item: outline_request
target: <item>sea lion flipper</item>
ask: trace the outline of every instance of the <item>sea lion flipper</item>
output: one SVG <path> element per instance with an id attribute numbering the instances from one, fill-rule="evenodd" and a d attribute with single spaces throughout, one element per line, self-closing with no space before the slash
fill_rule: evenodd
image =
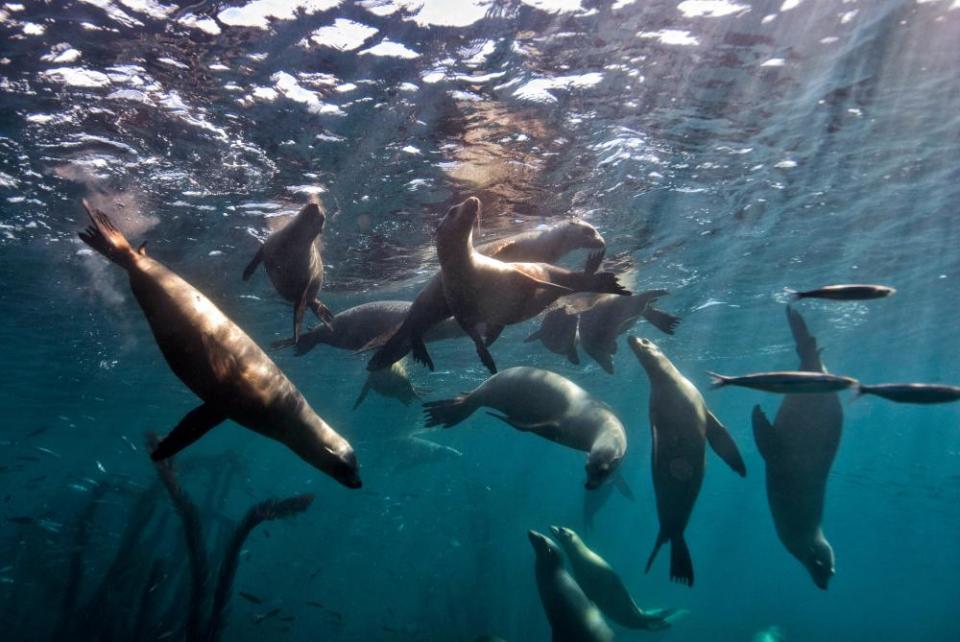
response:
<path id="1" fill-rule="evenodd" d="M 543 330 L 541 328 L 530 335 L 524 339 L 524 343 L 532 342 L 540 339 L 543 334 Z"/>
<path id="2" fill-rule="evenodd" d="M 635 501 L 635 496 L 631 488 L 622 475 L 618 472 L 616 475 L 614 480 L 615 486 L 622 496 L 631 501 Z"/>
<path id="3" fill-rule="evenodd" d="M 487 325 L 485 329 L 485 345 L 489 346 L 493 344 L 504 330 L 505 326 L 501 325 Z"/>
<path id="4" fill-rule="evenodd" d="M 416 361 L 426 366 L 430 371 L 434 371 L 434 364 L 430 356 L 422 337 L 420 336 L 412 336 L 410 340 L 411 351 L 413 356 Z"/>
<path id="5" fill-rule="evenodd" d="M 692 587 L 694 582 L 694 574 L 692 560 L 688 547 L 682 535 L 671 540 L 670 580 Z"/>
<path id="6" fill-rule="evenodd" d="M 497 373 L 496 365 L 491 354 L 485 344 L 477 326 L 473 326 L 469 328 L 463 327 L 468 335 L 474 342 L 478 356 L 485 367 L 493 374 Z"/>
<path id="7" fill-rule="evenodd" d="M 706 437 L 712 449 L 724 462 L 742 477 L 746 477 L 746 469 L 741 455 L 732 437 L 727 430 L 711 412 L 707 411 Z"/>
<path id="8" fill-rule="evenodd" d="M 677 327 L 681 321 L 680 317 L 675 316 L 648 305 L 644 309 L 642 315 L 645 320 L 666 334 L 673 335 Z"/>
<path id="9" fill-rule="evenodd" d="M 605 257 L 606 248 L 605 247 L 588 255 L 584 265 L 583 272 L 587 274 L 594 274 L 599 270 Z"/>
<path id="10" fill-rule="evenodd" d="M 776 440 L 776 434 L 773 427 L 760 406 L 755 405 L 752 414 L 752 421 L 753 431 L 758 450 L 765 461 L 769 462 L 775 456 Z"/>
<path id="11" fill-rule="evenodd" d="M 599 353 L 595 354 L 591 353 L 591 355 L 594 359 L 603 369 L 603 370 L 609 374 L 614 374 L 614 368 L 612 354 L 608 353 Z"/>
<path id="12" fill-rule="evenodd" d="M 567 347 L 566 354 L 567 358 L 572 364 L 576 365 L 580 365 L 580 360 L 576 344 L 575 337 L 571 339 L 571 340 Z"/>
<path id="13" fill-rule="evenodd" d="M 333 330 L 334 316 L 330 309 L 318 299 L 315 298 L 309 305 L 314 314 L 332 331 Z"/>
<path id="14" fill-rule="evenodd" d="M 360 406 L 367 396 L 371 387 L 369 376 L 361 390 L 353 405 L 352 409 L 355 410 Z"/>
<path id="15" fill-rule="evenodd" d="M 263 244 L 261 246 L 255 255 L 245 268 L 242 275 L 242 280 L 247 281 L 250 279 L 263 259 Z"/>
<path id="16" fill-rule="evenodd" d="M 226 414 L 221 410 L 209 404 L 204 403 L 191 411 L 159 442 L 151 454 L 151 460 L 158 461 L 169 458 L 194 443 L 204 435 L 219 424 L 226 420 Z"/>
<path id="17" fill-rule="evenodd" d="M 545 289 L 561 296 L 574 292 L 574 290 L 570 288 L 554 283 L 536 278 L 518 270 L 513 271 L 517 276 L 519 280 L 527 281 L 529 283 L 539 288 Z"/>

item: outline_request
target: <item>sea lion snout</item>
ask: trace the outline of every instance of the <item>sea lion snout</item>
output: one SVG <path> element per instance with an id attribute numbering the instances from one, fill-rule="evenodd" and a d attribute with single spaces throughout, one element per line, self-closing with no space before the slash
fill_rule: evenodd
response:
<path id="1" fill-rule="evenodd" d="M 310 202 L 302 208 L 298 216 L 303 220 L 309 222 L 313 231 L 317 234 L 322 232 L 325 221 L 325 215 L 319 204 L 315 202 Z"/>

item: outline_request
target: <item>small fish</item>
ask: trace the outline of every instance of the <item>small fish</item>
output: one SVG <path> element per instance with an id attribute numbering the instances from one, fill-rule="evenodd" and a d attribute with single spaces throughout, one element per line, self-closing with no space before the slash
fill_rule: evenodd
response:
<path id="1" fill-rule="evenodd" d="M 832 285 L 805 291 L 789 291 L 793 299 L 816 298 L 839 301 L 851 301 L 877 299 L 888 297 L 896 292 L 895 288 L 879 285 L 847 284 L 841 285 Z"/>
<path id="2" fill-rule="evenodd" d="M 243 598 L 250 602 L 255 604 L 259 604 L 263 603 L 263 599 L 253 594 L 242 591 L 239 591 L 238 594 Z"/>
<path id="3" fill-rule="evenodd" d="M 131 451 L 135 452 L 137 451 L 137 447 L 133 443 L 126 435 L 121 435 L 121 438 L 125 443 L 131 450 Z"/>
<path id="4" fill-rule="evenodd" d="M 106 473 L 107 472 L 105 468 L 102 463 L 98 460 L 95 462 L 97 467 L 102 473 Z"/>
<path id="5" fill-rule="evenodd" d="M 875 395 L 899 403 L 924 404 L 933 404 L 953 402 L 960 399 L 960 387 L 948 385 L 913 383 L 911 384 L 894 384 L 858 385 L 857 392 L 857 397 L 864 395 Z"/>
<path id="6" fill-rule="evenodd" d="M 854 386 L 859 383 L 853 378 L 812 371 L 784 371 L 759 373 L 740 376 L 725 376 L 710 372 L 706 373 L 712 378 L 712 388 L 718 388 L 728 385 L 740 386 L 768 392 L 787 394 L 812 394 L 833 392 Z"/>
<path id="7" fill-rule="evenodd" d="M 259 624 L 265 620 L 274 617 L 280 613 L 281 609 L 279 607 L 265 613 L 261 614 L 256 614 L 254 617 L 254 623 Z"/>
<path id="8" fill-rule="evenodd" d="M 41 453 L 58 459 L 62 459 L 62 455 L 48 448 L 43 447 L 39 446 L 34 446 L 34 450 Z"/>

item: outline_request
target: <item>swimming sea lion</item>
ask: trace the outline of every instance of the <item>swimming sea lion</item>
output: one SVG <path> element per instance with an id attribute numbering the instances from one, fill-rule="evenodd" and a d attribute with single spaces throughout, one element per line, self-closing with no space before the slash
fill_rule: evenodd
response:
<path id="1" fill-rule="evenodd" d="M 818 587 L 825 590 L 834 572 L 834 553 L 822 530 L 822 517 L 828 475 L 838 448 L 842 432 L 843 414 L 839 396 L 835 393 L 819 394 L 789 394 L 785 396 L 772 425 L 758 405 L 753 409 L 753 430 L 758 449 L 766 464 L 766 482 L 768 501 L 779 538 L 789 552 L 805 566 Z M 825 373 L 816 339 L 809 332 L 801 315 L 788 306 L 787 315 L 802 370 Z"/>
<path id="2" fill-rule="evenodd" d="M 490 372 L 497 373 L 496 365 L 487 347 L 505 327 L 534 317 L 560 297 L 575 292 L 601 292 L 625 295 L 630 294 L 619 284 L 615 274 L 608 272 L 572 272 L 547 263 L 503 262 L 478 253 L 473 247 L 472 230 L 480 214 L 480 201 L 474 196 L 449 210 L 437 229 L 436 242 L 444 295 L 454 317 L 474 342 L 479 357 Z M 481 323 L 484 327 L 485 338 L 481 333 Z"/>
<path id="3" fill-rule="evenodd" d="M 670 627 L 669 617 L 675 613 L 675 609 L 663 610 L 658 609 L 645 611 L 638 607 L 620 578 L 607 561 L 589 548 L 574 530 L 565 527 L 551 526 L 551 531 L 569 558 L 575 580 L 586 595 L 600 610 L 606 617 L 620 625 L 632 629 L 659 630 Z"/>
<path id="4" fill-rule="evenodd" d="M 485 406 L 496 409 L 504 414 L 488 413 L 518 430 L 532 433 L 565 446 L 588 452 L 586 488 L 596 489 L 607 477 L 615 472 L 621 461 L 627 446 L 625 430 L 621 422 L 606 404 L 594 398 L 570 380 L 552 372 L 530 367 L 514 367 L 492 376 L 471 392 L 452 399 L 424 403 L 428 427 L 440 425 L 447 428 L 462 422 L 480 407 Z"/>
<path id="5" fill-rule="evenodd" d="M 393 364 L 388 368 L 367 373 L 367 379 L 353 406 L 354 410 L 358 408 L 372 389 L 383 397 L 396 399 L 402 402 L 406 407 L 415 401 L 419 401 L 420 397 L 408 378 L 403 360 Z"/>
<path id="6" fill-rule="evenodd" d="M 94 209 L 84 200 L 84 206 L 93 224 L 79 235 L 86 244 L 127 271 L 132 291 L 147 319 L 159 348 L 171 370 L 204 402 L 184 417 L 150 455 L 156 461 L 172 456 L 227 419 L 284 444 L 303 459 L 348 487 L 357 488 L 361 486 L 356 457 L 350 444 L 315 413 L 299 391 L 256 343 L 199 291 L 159 262 L 147 256 L 143 246 L 135 252 L 124 236 L 103 212 Z"/>
<path id="7" fill-rule="evenodd" d="M 605 247 L 603 238 L 594 227 L 582 221 L 573 220 L 563 222 L 543 229 L 519 234 L 477 246 L 475 251 L 502 261 L 533 261 L 553 263 L 572 251 L 578 249 L 592 249 L 601 250 Z M 424 344 L 424 336 L 428 329 L 452 315 L 444 295 L 440 274 L 438 271 L 427 283 L 415 299 L 406 318 L 396 331 L 382 337 L 368 347 L 379 348 L 368 363 L 368 369 L 374 370 L 386 367 L 404 356 L 412 350 L 416 360 L 433 370 L 434 366 Z M 602 259 L 602 251 L 589 258 L 585 271 L 589 270 Z"/>
<path id="8" fill-rule="evenodd" d="M 540 341 L 547 349 L 556 354 L 565 355 L 572 364 L 579 365 L 580 361 L 577 349 L 577 337 L 580 320 L 579 314 L 570 312 L 563 305 L 549 311 L 545 314 L 540 328 L 535 332 L 527 337 L 524 342 Z"/>
<path id="9" fill-rule="evenodd" d="M 612 295 L 598 295 L 594 304 L 580 315 L 580 344 L 589 355 L 609 374 L 614 374 L 613 356 L 617 351 L 617 337 L 631 328 L 642 316 L 665 333 L 672 334 L 681 320 L 653 307 L 653 302 L 669 293 L 665 290 L 660 289 L 640 292 L 628 297 Z"/>
<path id="10" fill-rule="evenodd" d="M 316 297 L 323 283 L 324 267 L 316 242 L 323 229 L 325 217 L 318 203 L 310 202 L 283 227 L 272 233 L 262 245 L 243 272 L 243 280 L 248 281 L 262 260 L 272 283 L 279 294 L 294 305 L 294 341 L 299 340 L 303 316 L 308 306 L 325 323 L 332 323 L 333 315 Z"/>
<path id="11" fill-rule="evenodd" d="M 564 567 L 562 555 L 556 543 L 540 533 L 530 530 L 527 535 L 535 552 L 535 576 L 541 601 L 552 630 L 552 642 L 611 642 L 615 639 L 612 631 L 605 622 L 602 614 Z"/>
<path id="12" fill-rule="evenodd" d="M 669 541 L 671 545 L 670 578 L 675 581 L 692 587 L 694 578 L 692 561 L 683 535 L 702 484 L 705 464 L 705 446 L 708 441 L 714 451 L 735 471 L 742 476 L 746 475 L 745 465 L 733 439 L 716 417 L 709 411 L 699 390 L 683 376 L 657 346 L 648 340 L 629 337 L 628 342 L 650 379 L 649 415 L 653 440 L 652 460 L 654 485 L 660 529 L 654 548 L 647 562 L 646 573 L 650 569 L 662 545 Z"/>

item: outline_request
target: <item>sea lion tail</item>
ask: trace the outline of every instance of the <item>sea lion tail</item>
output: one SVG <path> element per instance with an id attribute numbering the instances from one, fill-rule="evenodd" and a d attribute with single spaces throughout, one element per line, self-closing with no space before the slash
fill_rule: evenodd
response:
<path id="1" fill-rule="evenodd" d="M 730 377 L 722 375 L 709 371 L 706 372 L 711 379 L 711 388 L 716 389 L 725 386 L 729 381 Z"/>
<path id="2" fill-rule="evenodd" d="M 473 413 L 475 409 L 472 404 L 467 403 L 469 395 L 465 394 L 451 399 L 433 401 L 424 403 L 425 413 L 425 425 L 429 428 L 440 426 L 447 429 L 463 421 Z"/>
<path id="3" fill-rule="evenodd" d="M 681 534 L 681 536 L 671 540 L 671 557 L 670 576 L 671 580 L 691 587 L 693 586 L 694 574 L 692 560 L 686 543 Z"/>
<path id="4" fill-rule="evenodd" d="M 108 216 L 100 210 L 94 207 L 84 198 L 82 202 L 92 224 L 79 234 L 80 239 L 93 249 L 111 261 L 127 269 L 133 264 L 136 254 L 123 234 L 112 222 Z"/>

